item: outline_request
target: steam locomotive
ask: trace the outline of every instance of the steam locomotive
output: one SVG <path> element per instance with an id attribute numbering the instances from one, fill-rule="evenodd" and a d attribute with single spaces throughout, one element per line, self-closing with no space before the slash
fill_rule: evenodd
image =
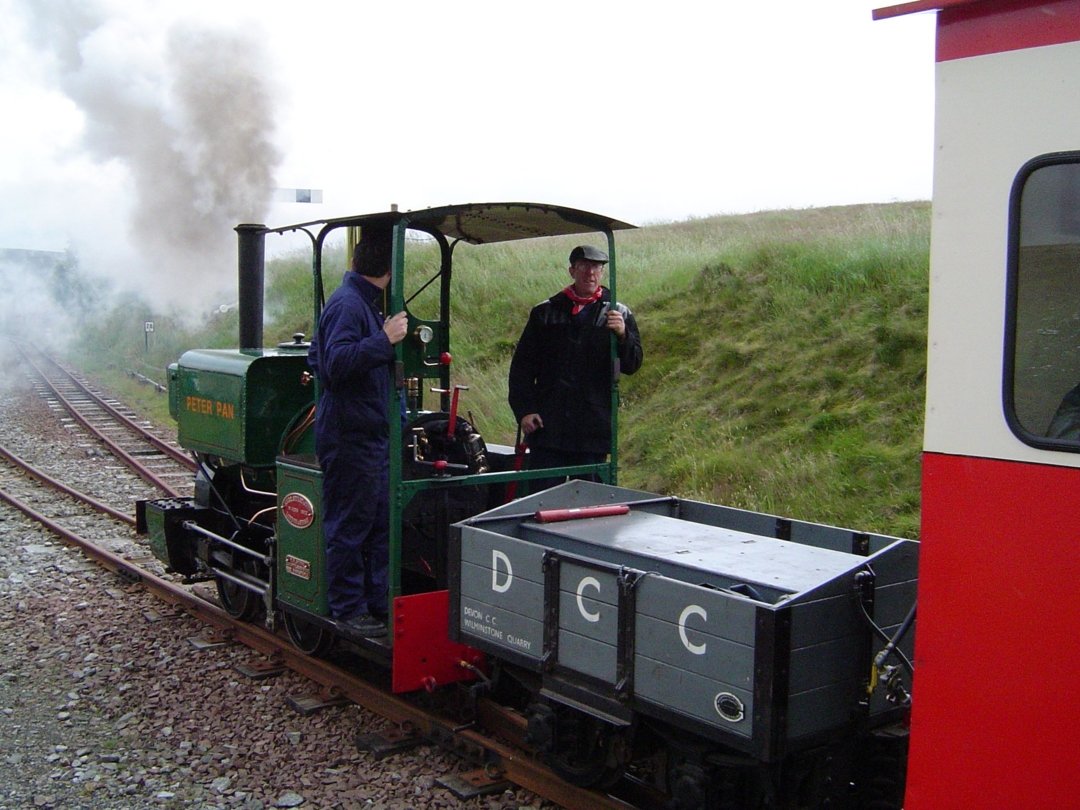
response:
<path id="1" fill-rule="evenodd" d="M 544 236 L 589 235 L 606 240 L 612 297 L 617 284 L 616 232 L 633 226 L 598 214 L 536 203 L 491 203 L 384 212 L 274 229 L 239 225 L 240 348 L 188 351 L 168 369 L 169 401 L 181 443 L 198 461 L 194 497 L 139 502 L 138 523 L 158 558 L 184 578 L 214 578 L 222 605 L 235 616 L 283 627 L 300 651 L 321 656 L 336 642 L 353 645 L 389 668 L 394 691 L 440 690 L 486 673 L 480 685 L 527 716 L 530 741 L 559 774 L 579 785 L 607 786 L 644 760 L 675 808 L 901 806 L 919 544 L 915 542 L 626 489 L 617 485 L 617 429 L 607 462 L 546 470 L 523 469 L 515 447 L 488 443 L 459 411 L 461 384 L 452 379 L 450 301 L 455 254 L 470 247 Z M 350 247 L 373 222 L 394 229 L 389 311 L 409 311 L 408 338 L 396 346 L 396 381 L 389 412 L 406 403 L 405 428 L 390 434 L 390 635 L 384 639 L 353 638 L 327 614 L 321 476 L 311 429 L 318 387 L 307 369 L 304 336 L 270 349 L 261 346 L 265 236 L 300 229 L 312 238 L 315 320 L 323 301 L 322 259 L 329 235 L 344 229 Z M 438 253 L 437 268 L 427 280 L 407 279 L 406 248 L 418 243 Z M 433 318 L 414 316 L 406 289 L 438 289 Z M 564 484 L 516 498 L 535 478 L 568 478 Z M 618 373 L 612 375 L 611 402 L 618 404 Z"/>

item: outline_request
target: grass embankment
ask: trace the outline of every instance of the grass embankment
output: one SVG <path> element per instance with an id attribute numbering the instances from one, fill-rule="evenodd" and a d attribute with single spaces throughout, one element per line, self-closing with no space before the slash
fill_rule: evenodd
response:
<path id="1" fill-rule="evenodd" d="M 633 307 L 644 339 L 644 368 L 622 381 L 620 484 L 805 519 L 912 537 L 918 533 L 920 452 L 924 393 L 929 204 L 904 203 L 776 212 L 693 220 L 619 233 L 619 298 Z M 550 239 L 456 250 L 452 317 L 456 381 L 470 386 L 463 403 L 489 441 L 512 444 L 515 427 L 505 399 L 508 361 L 530 307 L 569 282 L 565 258 L 575 239 Z M 309 263 L 299 258 L 271 262 L 267 286 L 267 346 L 311 329 Z M 236 313 L 216 317 L 203 335 L 171 323 L 148 354 L 140 342 L 124 362 L 154 378 L 187 347 L 235 345 Z M 409 253 L 410 270 L 433 266 L 430 252 L 421 247 Z M 164 398 L 140 390 L 164 413 Z M 327 272 L 329 285 L 338 283 L 340 271 Z M 148 312 L 147 321 L 169 319 Z M 131 324 L 130 304 L 122 317 Z"/>

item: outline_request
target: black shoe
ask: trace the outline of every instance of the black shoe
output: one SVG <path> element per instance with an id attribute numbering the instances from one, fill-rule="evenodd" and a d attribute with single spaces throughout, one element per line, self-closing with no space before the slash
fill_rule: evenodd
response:
<path id="1" fill-rule="evenodd" d="M 346 634 L 366 638 L 382 637 L 387 635 L 387 626 L 369 614 L 359 614 L 339 624 Z"/>

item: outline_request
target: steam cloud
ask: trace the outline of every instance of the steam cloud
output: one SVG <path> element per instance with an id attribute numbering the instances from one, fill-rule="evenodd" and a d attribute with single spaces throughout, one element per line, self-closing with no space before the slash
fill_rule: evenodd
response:
<path id="1" fill-rule="evenodd" d="M 266 56 L 254 37 L 190 23 L 175 24 L 162 31 L 151 28 L 132 9 L 125 12 L 80 0 L 26 0 L 23 5 L 34 37 L 54 55 L 58 85 L 86 116 L 83 142 L 87 151 L 102 163 L 119 163 L 128 173 L 133 190 L 129 228 L 136 266 L 124 275 L 145 293 L 200 307 L 235 294 L 236 223 L 264 221 L 273 196 L 274 172 L 282 159 L 274 143 L 273 97 Z"/>

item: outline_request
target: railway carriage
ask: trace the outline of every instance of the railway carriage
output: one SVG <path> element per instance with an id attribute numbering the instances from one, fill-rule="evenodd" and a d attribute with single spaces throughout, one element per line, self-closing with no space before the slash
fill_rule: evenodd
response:
<path id="1" fill-rule="evenodd" d="M 567 779 L 597 781 L 620 774 L 634 749 L 664 749 L 674 807 L 742 807 L 897 806 L 902 778 L 906 677 L 900 666 L 874 668 L 872 627 L 910 652 L 918 554 L 916 542 L 586 482 L 569 482 L 458 523 L 452 548 L 451 636 L 488 653 L 528 686 L 534 702 L 526 709 L 533 741 Z M 889 764 L 875 766 L 859 757 L 872 751 Z M 869 680 L 883 673 L 881 687 Z"/>
<path id="2" fill-rule="evenodd" d="M 927 397 L 923 466 L 919 625 L 906 808 L 1072 808 L 1080 801 L 1080 760 L 1076 754 L 1075 731 L 1080 724 L 1080 699 L 1057 676 L 1059 662 L 1073 652 L 1080 611 L 1075 586 L 1079 575 L 1080 403 L 1080 283 L 1080 2 L 930 0 L 879 9 L 877 18 L 936 10 L 936 116 Z"/>

